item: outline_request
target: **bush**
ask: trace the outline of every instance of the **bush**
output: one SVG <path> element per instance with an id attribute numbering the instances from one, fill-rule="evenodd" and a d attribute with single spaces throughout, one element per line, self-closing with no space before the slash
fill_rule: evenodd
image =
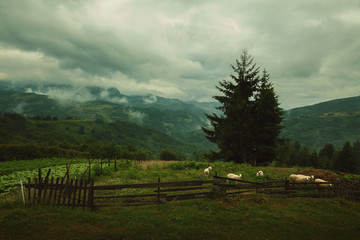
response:
<path id="1" fill-rule="evenodd" d="M 180 154 L 173 151 L 169 149 L 165 149 L 161 151 L 160 156 L 160 160 L 180 160 L 181 158 Z"/>
<path id="2" fill-rule="evenodd" d="M 172 163 L 168 164 L 168 167 L 172 170 L 188 170 L 193 169 L 197 170 L 202 169 L 208 167 L 208 164 L 206 163 L 199 163 L 192 161 L 185 161 L 187 162 L 182 162 Z"/>
<path id="3" fill-rule="evenodd" d="M 97 164 L 92 167 L 92 171 L 94 176 L 99 176 L 103 175 L 104 176 L 111 175 L 114 170 L 112 166 L 107 166 L 103 165 L 102 174 L 101 173 L 101 165 L 99 164 Z"/>

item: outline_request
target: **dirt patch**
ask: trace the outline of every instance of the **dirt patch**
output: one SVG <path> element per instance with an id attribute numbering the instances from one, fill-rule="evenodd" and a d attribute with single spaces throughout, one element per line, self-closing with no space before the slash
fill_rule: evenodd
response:
<path id="1" fill-rule="evenodd" d="M 146 168 L 147 166 L 156 165 L 166 165 L 170 163 L 179 162 L 177 161 L 172 161 L 156 160 L 151 160 L 149 161 L 143 161 L 137 164 L 138 165 L 143 166 L 141 167 Z"/>
<path id="2" fill-rule="evenodd" d="M 299 174 L 308 175 L 306 176 L 314 175 L 315 179 L 318 178 L 320 178 L 327 181 L 344 181 L 344 180 L 341 176 L 341 174 L 326 170 L 322 169 L 304 169 L 295 173 L 295 174 Z"/>

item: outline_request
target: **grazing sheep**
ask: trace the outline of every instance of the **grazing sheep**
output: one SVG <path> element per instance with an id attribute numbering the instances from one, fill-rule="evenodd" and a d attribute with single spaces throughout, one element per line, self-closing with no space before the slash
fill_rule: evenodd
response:
<path id="1" fill-rule="evenodd" d="M 227 174 L 227 178 L 236 179 L 237 180 L 241 180 L 242 176 L 242 174 L 237 175 L 232 173 L 228 173 L 230 174 Z"/>
<path id="2" fill-rule="evenodd" d="M 207 167 L 209 168 L 204 169 L 204 175 L 206 175 L 208 177 L 210 173 L 210 170 L 212 170 L 212 167 Z"/>
<path id="3" fill-rule="evenodd" d="M 263 177 L 264 175 L 263 171 L 259 170 L 258 172 L 257 170 L 256 176 L 259 177 Z"/>
<path id="4" fill-rule="evenodd" d="M 313 175 L 309 176 L 298 174 L 291 174 L 289 178 L 290 183 L 307 183 L 314 182 L 314 177 Z"/>
<path id="5" fill-rule="evenodd" d="M 327 188 L 332 187 L 332 184 L 331 183 L 327 183 L 328 182 L 322 179 L 318 178 L 316 180 L 315 178 L 315 183 L 326 183 L 328 184 L 318 184 L 319 187 Z"/>

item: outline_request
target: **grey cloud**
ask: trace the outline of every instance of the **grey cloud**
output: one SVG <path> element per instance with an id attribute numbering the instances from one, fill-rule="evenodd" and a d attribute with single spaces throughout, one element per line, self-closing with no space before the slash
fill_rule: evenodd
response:
<path id="1" fill-rule="evenodd" d="M 166 97 L 176 97 L 186 100 L 204 100 L 218 94 L 215 87 L 219 80 L 226 79 L 231 73 L 231 66 L 244 48 L 248 49 L 258 66 L 268 70 L 277 92 L 284 107 L 293 107 L 356 94 L 359 89 L 359 53 L 360 18 L 355 16 L 360 15 L 359 1 L 350 1 L 346 3 L 335 0 L 312 1 L 308 0 L 284 1 L 249 0 L 241 1 L 231 0 L 226 2 L 198 0 L 197 1 L 161 0 L 154 2 L 144 0 L 122 1 L 88 1 L 2 0 L 0 4 L 0 80 L 56 82 L 65 82 L 80 85 L 100 85 L 108 87 L 114 86 L 126 94 L 154 94 Z"/>

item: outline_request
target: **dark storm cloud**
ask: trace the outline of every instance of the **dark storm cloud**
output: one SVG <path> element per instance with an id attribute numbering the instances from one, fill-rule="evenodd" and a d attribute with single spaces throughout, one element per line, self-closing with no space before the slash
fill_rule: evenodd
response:
<path id="1" fill-rule="evenodd" d="M 283 0 L 273 1 L 260 0 L 254 1 L 174 1 L 167 0 L 151 1 L 144 0 L 100 1 L 88 1 L 2 0 L 0 4 L 0 80 L 23 81 L 58 82 L 82 85 L 91 85 L 114 86 L 126 94 L 142 94 L 152 93 L 167 97 L 175 97 L 187 100 L 211 100 L 212 96 L 218 94 L 215 87 L 219 80 L 228 79 L 231 72 L 231 66 L 244 48 L 249 49 L 259 67 L 268 69 L 282 104 L 286 108 L 299 106 L 336 98 L 358 95 L 360 88 L 359 56 L 360 14 L 359 1 L 342 2 L 334 0 L 312 1 L 308 0 L 288 1 Z"/>

